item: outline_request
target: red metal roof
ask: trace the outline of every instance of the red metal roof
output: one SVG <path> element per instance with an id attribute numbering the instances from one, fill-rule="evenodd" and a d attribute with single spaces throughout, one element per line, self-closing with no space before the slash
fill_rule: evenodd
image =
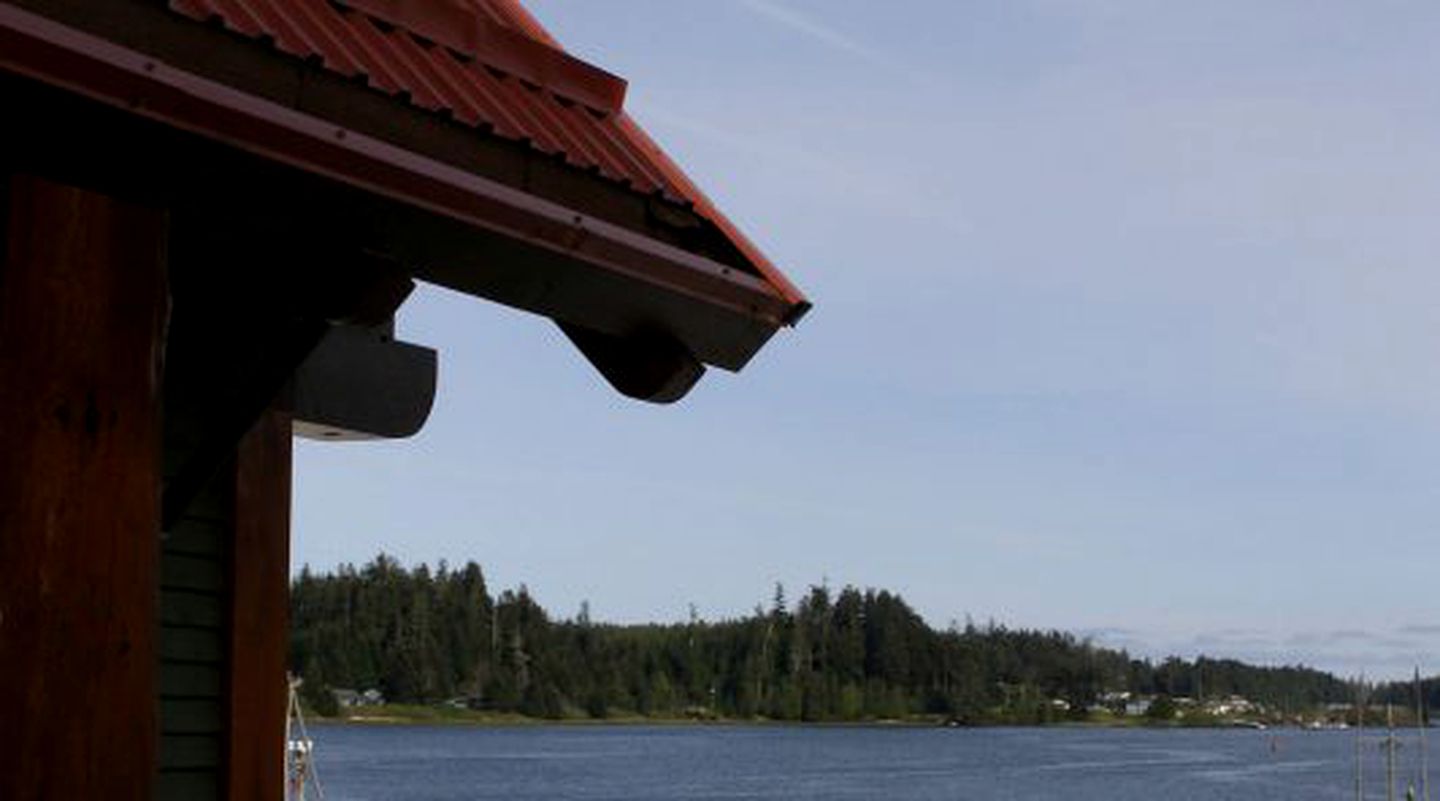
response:
<path id="1" fill-rule="evenodd" d="M 802 293 L 727 219 L 622 109 L 625 82 L 563 52 L 559 45 L 515 0 L 343 0 L 170 0 L 170 8 L 197 21 L 219 20 L 226 28 L 249 37 L 268 40 L 281 52 L 320 63 L 328 70 L 364 81 L 372 88 L 502 138 L 517 141 L 642 193 L 685 204 L 720 230 L 776 292 L 799 311 L 808 306 Z"/>

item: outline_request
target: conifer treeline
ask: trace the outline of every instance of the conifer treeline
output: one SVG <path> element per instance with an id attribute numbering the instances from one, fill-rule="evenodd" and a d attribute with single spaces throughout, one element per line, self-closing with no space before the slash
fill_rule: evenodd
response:
<path id="1" fill-rule="evenodd" d="M 1183 696 L 1237 694 L 1278 707 L 1296 709 L 1349 697 L 1346 685 L 1328 674 L 1304 668 L 1260 668 L 1229 660 L 1168 660 L 1157 665 L 1056 631 L 1013 630 L 995 624 L 934 630 L 896 594 L 884 591 L 814 587 L 790 604 L 779 586 L 769 606 L 740 619 L 673 624 L 615 625 L 592 622 L 586 605 L 571 619 L 556 619 L 538 605 L 524 586 L 491 597 L 479 565 L 406 568 L 383 555 L 359 569 L 346 565 L 325 576 L 305 570 L 292 584 L 291 661 L 309 687 L 379 688 L 390 701 L 424 703 L 462 697 L 489 708 L 543 717 L 688 714 L 790 720 L 855 720 L 934 714 L 971 722 L 1036 722 L 1063 716 L 1061 699 L 1078 714 L 1112 691 Z"/>

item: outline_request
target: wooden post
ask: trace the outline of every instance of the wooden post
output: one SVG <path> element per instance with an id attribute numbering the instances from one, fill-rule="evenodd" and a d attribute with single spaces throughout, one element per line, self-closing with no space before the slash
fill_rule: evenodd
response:
<path id="1" fill-rule="evenodd" d="M 289 529 L 291 481 L 291 421 L 289 413 L 273 409 L 265 413 L 240 443 L 236 457 L 233 550 L 231 556 L 231 583 L 227 800 L 232 801 L 282 801 L 284 789 L 284 740 L 288 692 L 286 677 L 288 637 Z"/>
<path id="2" fill-rule="evenodd" d="M 166 219 L 164 213 L 36 178 L 0 176 L 4 239 L 0 273 L 0 720 L 0 798 L 16 801 L 95 798 L 149 801 L 155 768 L 157 730 L 155 696 L 161 370 L 167 305 L 165 273 Z"/>

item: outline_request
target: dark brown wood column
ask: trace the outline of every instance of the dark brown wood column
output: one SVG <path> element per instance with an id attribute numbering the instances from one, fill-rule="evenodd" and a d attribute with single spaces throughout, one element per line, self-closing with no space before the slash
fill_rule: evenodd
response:
<path id="1" fill-rule="evenodd" d="M 97 799 L 149 801 L 155 766 L 157 732 L 155 694 L 161 368 L 167 307 L 165 273 L 166 218 L 162 212 L 34 178 L 0 176 L 4 240 L 0 270 L 0 711 L 0 799 Z"/>
<path id="2" fill-rule="evenodd" d="M 287 412 L 274 409 L 266 412 L 240 443 L 235 462 L 234 531 L 231 559 L 231 611 L 229 675 L 228 786 L 226 798 L 230 801 L 280 801 L 283 797 L 286 707 L 288 695 L 286 680 L 288 635 L 289 531 L 291 492 L 291 418 Z"/>

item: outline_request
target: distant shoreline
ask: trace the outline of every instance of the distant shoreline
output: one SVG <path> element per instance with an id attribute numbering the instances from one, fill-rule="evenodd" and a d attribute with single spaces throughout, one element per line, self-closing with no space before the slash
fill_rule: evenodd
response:
<path id="1" fill-rule="evenodd" d="M 1261 666 L 1201 656 L 1150 661 L 1060 630 L 1012 629 L 996 622 L 932 627 L 899 594 L 881 589 L 813 585 L 793 601 L 778 584 L 770 602 L 741 617 L 705 621 L 695 611 L 688 622 L 616 624 L 593 621 L 586 605 L 569 619 L 543 608 L 525 586 L 496 593 L 487 588 L 479 563 L 407 568 L 383 554 L 364 567 L 343 566 L 330 574 L 300 573 L 291 590 L 291 672 L 303 680 L 302 701 L 331 715 L 344 712 L 377 722 L 520 724 L 528 717 L 554 721 L 636 722 L 810 720 L 862 723 L 895 720 L 905 725 L 940 725 L 950 718 L 977 725 L 1084 723 L 1129 726 L 1179 719 L 1182 725 L 1223 724 L 1235 717 L 1269 722 L 1334 722 L 1345 715 L 1361 689 L 1328 673 L 1300 666 Z M 1411 708 L 1409 684 L 1364 688 L 1370 698 Z"/>
<path id="2" fill-rule="evenodd" d="M 839 721 L 791 721 L 762 718 L 704 718 L 681 716 L 618 715 L 604 718 L 573 717 L 549 718 L 528 716 L 517 713 L 494 712 L 404 705 L 381 705 L 335 717 L 312 715 L 309 719 L 314 723 L 367 726 L 406 725 L 442 725 L 488 727 L 517 727 L 550 725 L 571 726 L 703 726 L 726 725 L 761 726 L 795 725 L 814 726 L 931 727 L 945 726 L 944 720 L 927 718 Z"/>
<path id="3" fill-rule="evenodd" d="M 899 728 L 1099 728 L 1114 729 L 1137 728 L 1199 728 L 1214 729 L 1237 728 L 1259 729 L 1252 721 L 1155 721 L 1137 717 L 1084 720 L 1060 720 L 1042 723 L 999 721 L 976 723 L 953 722 L 939 716 L 921 716 L 893 719 L 879 719 L 800 721 L 763 718 L 743 718 L 624 715 L 602 718 L 573 717 L 545 718 L 512 713 L 414 705 L 379 705 L 357 709 L 341 716 L 323 717 L 312 713 L 309 719 L 311 723 L 351 726 L 393 726 L 416 725 L 463 726 L 482 728 L 500 728 L 536 726 L 615 727 L 646 726 L 744 726 L 767 727 L 773 726 Z M 1289 729 L 1303 728 L 1294 724 L 1280 724 L 1274 728 Z"/>

